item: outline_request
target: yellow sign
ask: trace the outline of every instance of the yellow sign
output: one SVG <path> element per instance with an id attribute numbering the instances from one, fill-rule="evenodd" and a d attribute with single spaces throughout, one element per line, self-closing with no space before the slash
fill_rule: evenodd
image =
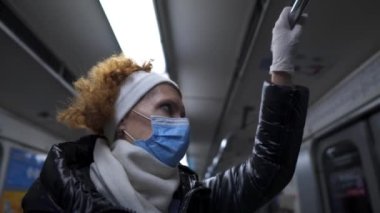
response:
<path id="1" fill-rule="evenodd" d="M 3 191 L 3 194 L 0 201 L 0 212 L 7 213 L 22 213 L 21 203 L 22 199 L 26 193 L 25 191 Z"/>

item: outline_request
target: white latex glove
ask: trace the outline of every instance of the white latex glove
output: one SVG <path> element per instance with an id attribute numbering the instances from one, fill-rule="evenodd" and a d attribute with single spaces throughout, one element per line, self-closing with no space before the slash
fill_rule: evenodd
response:
<path id="1" fill-rule="evenodd" d="M 285 7 L 280 15 L 278 20 L 276 22 L 272 32 L 272 37 L 271 50 L 273 55 L 272 64 L 270 67 L 270 73 L 273 74 L 273 71 L 284 71 L 290 73 L 288 74 L 293 74 L 295 69 L 294 64 L 294 60 L 296 52 L 297 45 L 299 42 L 299 38 L 301 34 L 302 29 L 302 25 L 298 24 L 297 23 L 291 31 L 290 26 L 288 19 L 288 17 L 291 7 Z M 307 15 L 303 14 L 301 18 L 305 19 Z"/>

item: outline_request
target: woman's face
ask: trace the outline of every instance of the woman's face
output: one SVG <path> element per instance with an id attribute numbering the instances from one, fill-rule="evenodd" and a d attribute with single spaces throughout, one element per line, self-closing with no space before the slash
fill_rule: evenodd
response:
<path id="1" fill-rule="evenodd" d="M 127 115 L 123 118 L 118 127 L 118 138 L 122 138 L 126 139 L 131 142 L 133 142 L 133 139 L 123 133 L 122 129 L 126 131 L 130 134 L 136 139 L 146 139 L 150 137 L 151 133 L 151 122 L 147 119 L 138 114 L 140 113 L 149 117 L 152 115 L 156 115 L 161 116 L 170 117 L 174 118 L 185 117 L 185 111 L 181 96 L 177 90 L 172 85 L 166 84 L 159 84 L 147 93 L 132 109 Z M 138 113 L 132 112 L 132 110 L 137 111 Z"/>

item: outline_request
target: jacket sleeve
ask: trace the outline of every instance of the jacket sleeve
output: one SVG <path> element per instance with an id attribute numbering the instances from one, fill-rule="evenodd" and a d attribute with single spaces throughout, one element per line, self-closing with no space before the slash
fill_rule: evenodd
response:
<path id="1" fill-rule="evenodd" d="M 293 175 L 302 139 L 307 109 L 308 99 L 308 89 L 301 86 L 288 87 L 275 85 L 265 82 L 263 87 L 259 119 L 255 139 L 255 144 L 251 156 L 243 163 L 204 181 L 204 184 L 211 189 L 210 206 L 210 212 L 252 212 L 260 207 L 272 198 L 284 188 L 291 179 Z"/>

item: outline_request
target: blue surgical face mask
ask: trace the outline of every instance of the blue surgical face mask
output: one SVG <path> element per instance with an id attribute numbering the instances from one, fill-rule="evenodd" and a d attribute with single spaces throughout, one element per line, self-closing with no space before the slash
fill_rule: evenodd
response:
<path id="1" fill-rule="evenodd" d="M 151 136 L 147 140 L 140 139 L 136 140 L 131 134 L 124 130 L 123 129 L 124 133 L 134 140 L 133 144 L 142 148 L 154 156 L 159 160 L 167 165 L 172 167 L 176 167 L 184 156 L 189 145 L 189 137 L 190 127 L 189 122 L 187 118 L 173 118 L 158 116 L 151 116 L 151 118 L 148 117 L 139 112 L 133 110 L 131 111 L 135 113 L 146 119 L 150 120 L 151 124 L 152 132 Z"/>

